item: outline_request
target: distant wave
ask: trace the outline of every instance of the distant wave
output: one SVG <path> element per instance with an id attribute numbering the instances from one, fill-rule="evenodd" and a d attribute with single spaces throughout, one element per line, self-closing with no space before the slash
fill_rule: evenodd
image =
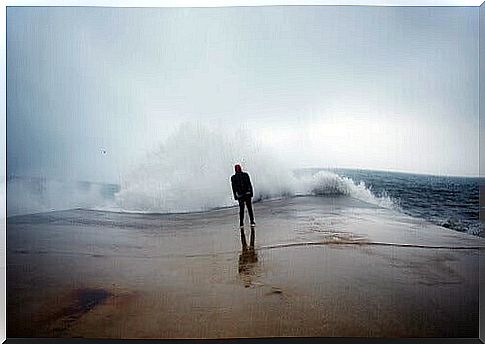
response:
<path id="1" fill-rule="evenodd" d="M 114 184 L 107 184 L 75 181 L 52 179 L 33 177 L 9 177 L 7 180 L 7 217 L 13 216 L 79 208 L 93 208 L 91 207 L 106 208 L 113 207 L 114 197 L 114 193 L 118 190 L 118 186 Z"/>

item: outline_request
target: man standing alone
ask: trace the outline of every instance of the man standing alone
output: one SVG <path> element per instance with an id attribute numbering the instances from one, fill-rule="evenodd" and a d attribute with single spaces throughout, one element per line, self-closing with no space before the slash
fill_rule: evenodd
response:
<path id="1" fill-rule="evenodd" d="M 244 226 L 244 206 L 246 205 L 249 215 L 250 219 L 251 227 L 255 226 L 254 216 L 252 208 L 251 199 L 253 196 L 253 190 L 250 179 L 249 175 L 247 173 L 243 172 L 241 167 L 238 163 L 235 166 L 235 174 L 231 177 L 231 181 L 234 197 L 239 203 L 240 227 L 243 228 Z"/>

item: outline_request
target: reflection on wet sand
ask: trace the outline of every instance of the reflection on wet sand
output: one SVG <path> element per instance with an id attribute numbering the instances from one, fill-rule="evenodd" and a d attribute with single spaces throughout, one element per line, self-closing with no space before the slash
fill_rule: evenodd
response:
<path id="1" fill-rule="evenodd" d="M 230 208 L 199 214 L 149 215 L 73 210 L 8 218 L 7 310 L 7 335 L 13 337 L 162 338 L 196 338 L 200 339 L 282 337 L 478 337 L 479 319 L 479 249 L 484 239 L 430 225 L 343 197 L 303 197 L 258 202 L 258 244 L 256 248 L 255 235 L 247 226 L 239 244 L 238 229 L 234 228 L 234 209 Z M 430 247 L 476 247 L 468 249 L 423 248 Z M 367 243 L 392 243 L 393 246 L 371 245 Z"/>
<path id="2" fill-rule="evenodd" d="M 241 237 L 242 251 L 239 257 L 239 265 L 238 270 L 241 278 L 244 283 L 245 287 L 250 287 L 253 283 L 253 281 L 257 274 L 256 269 L 258 263 L 258 259 L 257 254 L 254 248 L 255 236 L 255 232 L 254 228 L 251 228 L 250 237 L 250 243 L 248 247 L 246 237 L 244 230 L 245 229 L 241 229 Z"/>

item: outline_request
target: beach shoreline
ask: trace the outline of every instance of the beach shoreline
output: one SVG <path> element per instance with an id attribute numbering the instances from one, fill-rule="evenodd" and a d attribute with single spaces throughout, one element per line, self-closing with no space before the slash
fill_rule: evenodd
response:
<path id="1" fill-rule="evenodd" d="M 157 338 L 214 338 L 304 336 L 375 337 L 478 337 L 479 251 L 484 244 L 481 238 L 439 227 L 417 219 L 346 197 L 298 197 L 255 203 L 257 225 L 253 234 L 247 225 L 242 238 L 237 222 L 237 208 L 228 208 L 202 213 L 152 215 L 73 210 L 7 218 L 7 337 Z"/>

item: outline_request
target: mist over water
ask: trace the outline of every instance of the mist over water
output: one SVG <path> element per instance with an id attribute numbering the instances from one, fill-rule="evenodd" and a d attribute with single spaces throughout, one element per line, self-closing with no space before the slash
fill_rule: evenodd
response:
<path id="1" fill-rule="evenodd" d="M 223 130 L 198 123 L 186 123 L 181 125 L 155 148 L 140 159 L 134 167 L 121 171 L 119 184 L 95 183 L 72 180 L 37 178 L 9 178 L 7 185 L 8 198 L 7 216 L 76 208 L 104 210 L 121 212 L 156 213 L 171 213 L 205 211 L 217 208 L 238 205 L 232 195 L 230 177 L 234 172 L 233 167 L 237 162 L 250 174 L 254 188 L 254 201 L 299 196 L 334 197 L 351 197 L 378 206 L 430 221 L 441 226 L 478 235 L 482 232 L 478 216 L 478 178 L 448 177 L 346 169 L 295 168 L 291 161 L 283 159 L 275 150 L 244 128 L 239 128 L 235 137 L 230 130 Z"/>
<path id="2" fill-rule="evenodd" d="M 256 140 L 243 130 L 231 137 L 202 125 L 196 124 L 183 124 L 153 152 L 149 153 L 139 166 L 122 176 L 121 190 L 116 195 L 116 204 L 121 210 L 156 212 L 179 212 L 204 210 L 233 204 L 230 182 L 234 164 L 239 163 L 249 172 L 257 185 L 255 197 L 259 198 L 283 194 L 291 192 L 291 174 L 274 160 Z"/>
<path id="3" fill-rule="evenodd" d="M 76 208 L 155 213 L 201 211 L 238 204 L 232 198 L 230 180 L 235 162 L 252 176 L 256 200 L 304 195 L 323 197 L 352 197 L 461 231 L 478 232 L 478 185 L 475 179 L 426 178 L 421 176 L 328 170 L 333 167 L 447 175 L 478 176 L 478 8 L 420 8 L 337 6 L 271 6 L 236 8 L 73 8 L 8 7 L 7 36 L 7 132 L 7 216 Z M 309 172 L 301 169 L 310 167 L 319 167 Z"/>
<path id="4" fill-rule="evenodd" d="M 7 179 L 7 216 L 12 216 L 44 212 L 77 208 L 109 208 L 113 206 L 114 197 L 114 193 L 119 190 L 119 186 L 114 184 L 107 184 L 87 182 L 71 180 L 51 179 L 32 177 L 11 177 Z"/>
<path id="5" fill-rule="evenodd" d="M 335 173 L 322 171 L 312 175 L 295 176 L 288 162 L 279 160 L 274 153 L 246 131 L 240 130 L 236 136 L 229 136 L 202 125 L 184 124 L 156 150 L 147 156 L 145 161 L 123 178 L 120 191 L 115 196 L 116 205 L 122 210 L 127 211 L 160 212 L 160 213 L 198 211 L 234 205 L 230 183 L 230 177 L 234 172 L 233 165 L 239 162 L 250 175 L 255 188 L 254 200 L 302 195 L 348 195 L 381 206 L 392 207 L 392 201 L 386 197 L 377 198 L 367 189 L 364 183 L 356 184 L 349 178 L 339 176 Z"/>
<path id="6" fill-rule="evenodd" d="M 233 167 L 237 162 L 250 174 L 255 191 L 254 200 L 258 200 L 301 195 L 330 196 L 350 196 L 380 206 L 392 208 L 394 203 L 384 194 L 376 197 L 363 182 L 356 183 L 351 179 L 326 170 L 310 174 L 295 174 L 290 161 L 279 158 L 273 150 L 243 128 L 237 131 L 237 136 L 225 134 L 224 131 L 199 124 L 185 123 L 176 130 L 153 151 L 145 155 L 135 167 L 121 172 L 121 185 L 88 183 L 63 180 L 50 180 L 43 178 L 11 178 L 8 183 L 8 216 L 38 212 L 76 208 L 91 208 L 115 211 L 162 213 L 201 211 L 235 205 L 230 184 L 230 177 L 234 172 Z"/>

